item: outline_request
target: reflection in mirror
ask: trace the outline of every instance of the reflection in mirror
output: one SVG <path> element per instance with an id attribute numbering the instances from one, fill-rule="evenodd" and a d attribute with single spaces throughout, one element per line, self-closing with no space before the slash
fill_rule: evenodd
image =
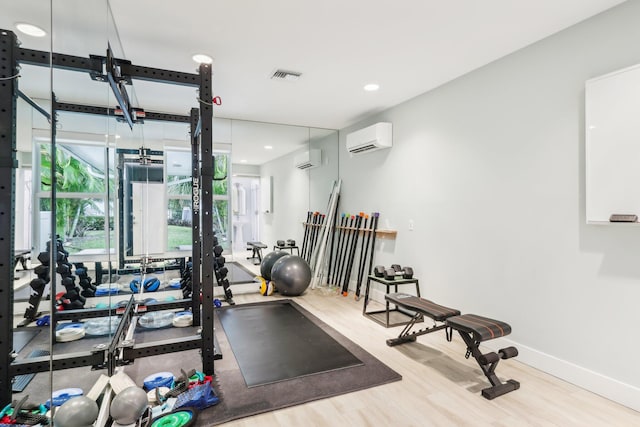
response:
<path id="1" fill-rule="evenodd" d="M 194 218 L 192 172 L 194 168 L 188 122 L 172 123 L 148 121 L 130 127 L 112 116 L 71 112 L 60 105 L 55 115 L 55 139 L 49 121 L 23 102 L 19 106 L 27 121 L 19 123 L 21 145 L 18 149 L 23 164 L 17 174 L 17 184 L 25 189 L 17 199 L 16 239 L 31 256 L 30 270 L 21 273 L 27 286 L 40 274 L 51 276 L 48 291 L 43 290 L 40 306 L 31 308 L 29 325 L 43 312 L 50 313 L 51 333 L 40 333 L 50 353 L 65 355 L 109 344 L 122 320 L 122 310 L 126 303 L 152 307 L 151 298 L 162 304 L 188 296 L 198 302 L 199 292 L 184 292 L 180 280 L 188 270 L 193 248 L 192 228 L 200 225 Z M 210 189 L 214 199 L 210 205 L 215 241 L 203 250 L 215 253 L 216 282 L 228 298 L 230 282 L 252 284 L 258 257 L 246 250 L 248 242 L 264 242 L 267 252 L 279 239 L 301 240 L 307 210 L 325 210 L 331 181 L 337 177 L 337 137 L 335 131 L 219 118 L 214 125 L 214 180 Z M 96 11 L 96 4 L 72 0 L 81 15 L 109 17 L 103 36 L 95 46 L 70 36 L 64 26 L 72 16 L 54 18 L 56 35 L 55 52 L 83 57 L 104 52 L 108 42 L 116 57 L 125 57 L 105 0 Z M 90 79 L 88 73 L 57 69 L 53 74 L 53 89 L 60 104 L 101 106 L 104 112 L 118 104 L 108 84 Z M 51 383 L 44 387 L 46 376 L 31 384 L 26 391 L 39 402 L 51 397 L 52 391 L 91 385 L 102 372 L 85 367 L 53 372 Z M 21 80 L 34 83 L 30 89 L 36 98 L 51 106 L 47 68 L 24 65 Z M 311 152 L 319 153 L 310 169 L 302 168 L 299 158 L 310 157 Z M 133 330 L 157 326 L 154 316 L 133 325 Z M 144 107 L 133 86 L 126 88 L 134 104 Z M 24 314 L 31 287 L 26 288 L 25 301 L 18 311 Z M 255 270 L 234 266 L 239 260 Z M 172 317 L 177 309 L 171 308 L 165 318 Z M 193 104 L 193 90 L 185 104 Z"/>
<path id="2" fill-rule="evenodd" d="M 220 120 L 216 122 L 216 140 L 231 141 L 232 147 L 231 214 L 233 261 L 257 275 L 261 256 L 273 250 L 279 240 L 298 242 L 292 246 L 301 246 L 303 233 L 302 225 L 309 210 L 325 212 L 333 183 L 338 177 L 338 138 L 337 131 L 296 126 L 238 120 Z M 263 247 L 257 247 L 249 242 L 256 242 Z M 288 249 L 296 255 L 294 247 Z M 246 291 L 256 291 L 253 286 Z"/>
<path id="3" fill-rule="evenodd" d="M 3 355 L 0 361 L 3 367 L 0 379 L 0 404 L 3 408 L 14 399 L 24 399 L 30 378 L 20 375 L 13 375 L 15 367 L 35 354 L 46 355 L 51 353 L 50 335 L 46 326 L 38 327 L 31 321 L 49 310 L 50 303 L 42 298 L 50 282 L 50 273 L 46 265 L 35 271 L 40 262 L 31 249 L 31 227 L 32 193 L 36 179 L 31 169 L 32 117 L 50 113 L 51 95 L 51 69 L 47 66 L 39 67 L 37 90 L 32 92 L 24 80 L 28 76 L 30 67 L 20 67 L 17 61 L 17 47 L 22 46 L 49 52 L 52 41 L 50 2 L 37 2 L 33 0 L 21 2 L 5 2 L 0 19 L 0 36 L 3 47 L 0 53 L 0 77 L 2 81 L 0 87 L 2 140 L 5 158 L 10 159 L 15 154 L 15 162 L 4 161 L 0 180 L 2 187 L 3 225 L 1 232 L 3 258 L 0 281 L 0 292 L 3 296 L 1 304 Z M 36 387 L 42 397 L 46 398 L 51 395 L 52 384 L 48 376 L 41 374 Z M 33 24 L 43 31 L 42 37 L 30 36 L 17 30 L 16 22 Z M 10 207 L 14 210 L 8 216 L 5 207 Z M 12 134 L 10 129 L 15 129 L 15 141 Z M 13 260 L 9 261 L 11 257 L 10 250 L 13 250 Z"/>

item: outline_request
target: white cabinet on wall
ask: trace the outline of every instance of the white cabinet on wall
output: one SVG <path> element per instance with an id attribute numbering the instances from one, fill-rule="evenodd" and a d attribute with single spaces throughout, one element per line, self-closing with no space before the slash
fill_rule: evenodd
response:
<path id="1" fill-rule="evenodd" d="M 640 216 L 640 64 L 609 74 L 588 80 L 585 87 L 586 183 L 586 223 L 608 223 L 611 214 L 630 214 Z"/>

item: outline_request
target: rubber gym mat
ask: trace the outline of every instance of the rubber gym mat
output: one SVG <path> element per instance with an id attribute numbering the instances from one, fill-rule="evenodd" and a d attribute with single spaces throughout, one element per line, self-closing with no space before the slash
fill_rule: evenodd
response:
<path id="1" fill-rule="evenodd" d="M 250 283 L 254 282 L 255 274 L 250 271 L 245 267 L 238 263 L 232 262 L 227 262 L 225 265 L 229 270 L 228 278 L 231 285 L 236 284 Z"/>
<path id="2" fill-rule="evenodd" d="M 30 328 L 24 329 L 13 329 L 13 352 L 18 353 L 40 332 L 40 329 Z"/>
<path id="3" fill-rule="evenodd" d="M 286 299 L 274 302 L 243 306 L 235 306 L 219 311 L 219 318 L 246 383 L 247 387 L 252 387 L 309 375 L 362 365 L 360 360 L 309 319 Z"/>
<path id="4" fill-rule="evenodd" d="M 36 373 L 29 373 L 31 374 L 26 374 L 15 376 L 12 383 L 12 392 L 18 393 L 23 391 L 27 387 L 31 380 L 35 377 Z M 48 356 L 50 353 L 46 350 L 33 350 L 26 358 L 31 358 L 43 356 Z"/>

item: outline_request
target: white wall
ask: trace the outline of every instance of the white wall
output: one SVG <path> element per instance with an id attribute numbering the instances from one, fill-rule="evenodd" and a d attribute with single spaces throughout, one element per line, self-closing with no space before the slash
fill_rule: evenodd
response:
<path id="1" fill-rule="evenodd" d="M 260 171 L 261 178 L 273 176 L 273 187 L 272 191 L 273 203 L 273 212 L 266 214 L 261 206 L 260 240 L 270 247 L 264 253 L 268 253 L 278 240 L 294 239 L 301 245 L 303 234 L 303 228 L 302 224 L 306 219 L 309 203 L 309 184 L 308 171 L 297 169 L 294 165 L 294 157 L 304 150 L 299 150 L 262 165 Z"/>
<path id="2" fill-rule="evenodd" d="M 381 211 L 381 224 L 398 230 L 397 239 L 378 249 L 376 265 L 396 263 L 413 266 L 424 296 L 439 303 L 509 322 L 514 329 L 509 338 L 521 349 L 519 359 L 640 411 L 640 371 L 637 360 L 640 348 L 636 330 L 640 317 L 640 227 L 585 225 L 584 142 L 584 81 L 590 78 L 640 62 L 640 1 L 631 1 L 418 97 L 340 132 L 340 176 L 344 181 L 341 210 Z M 350 158 L 343 147 L 346 133 L 378 121 L 393 121 L 394 148 Z M 415 223 L 414 231 L 407 230 L 410 219 Z"/>
<path id="3" fill-rule="evenodd" d="M 333 189 L 333 185 L 337 178 L 339 171 L 338 167 L 339 163 L 338 136 L 338 131 L 331 133 L 325 137 L 312 142 L 310 147 L 316 149 L 320 149 L 322 154 L 321 165 L 308 170 L 309 178 L 310 190 L 309 211 L 318 211 L 327 214 L 327 209 L 330 196 Z"/>

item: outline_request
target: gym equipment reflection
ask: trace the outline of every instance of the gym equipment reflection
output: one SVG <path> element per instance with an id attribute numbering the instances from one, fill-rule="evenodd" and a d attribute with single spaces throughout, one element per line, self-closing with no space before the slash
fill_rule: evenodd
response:
<path id="1" fill-rule="evenodd" d="M 200 193 L 201 188 L 212 188 L 213 180 L 212 132 L 211 85 L 211 65 L 201 65 L 198 74 L 192 74 L 140 67 L 114 57 L 108 48 L 106 57 L 93 55 L 88 59 L 61 54 L 52 54 L 20 48 L 15 35 L 10 31 L 0 30 L 0 42 L 10 48 L 3 50 L 0 61 L 7 64 L 15 77 L 18 64 L 49 67 L 50 60 L 54 67 L 63 67 L 68 70 L 86 72 L 97 81 L 109 82 L 119 105 L 115 108 L 99 107 L 53 102 L 50 116 L 52 123 L 51 141 L 50 230 L 57 230 L 56 199 L 58 172 L 56 168 L 56 127 L 57 113 L 63 111 L 121 117 L 131 128 L 142 125 L 142 115 L 147 120 L 176 120 L 190 124 L 193 167 L 193 194 L 197 195 L 192 203 L 193 235 L 192 233 L 193 265 L 202 266 L 205 286 L 201 286 L 200 268 L 194 268 L 191 280 L 193 298 L 158 302 L 138 301 L 132 294 L 126 303 L 116 307 L 83 309 L 85 299 L 72 276 L 72 264 L 65 259 L 64 248 L 58 248 L 57 240 L 49 245 L 49 270 L 57 269 L 49 273 L 52 299 L 58 296 L 57 273 L 61 276 L 66 292 L 59 297 L 66 310 L 51 313 L 49 320 L 53 331 L 69 330 L 57 334 L 68 346 L 72 339 L 90 331 L 86 324 L 72 325 L 64 322 L 78 322 L 82 320 L 106 318 L 107 342 L 76 353 L 57 353 L 50 357 L 17 358 L 12 352 L 5 353 L 0 365 L 10 367 L 0 372 L 0 400 L 3 405 L 11 402 L 11 390 L 8 386 L 14 376 L 39 372 L 85 366 L 106 368 L 109 375 L 113 374 L 117 365 L 136 358 L 193 348 L 201 349 L 203 372 L 213 372 L 213 361 L 217 356 L 213 331 L 213 255 L 210 250 L 201 251 L 200 247 L 213 247 L 213 225 L 210 208 L 200 211 L 200 206 L 212 206 L 211 190 Z M 188 116 L 165 115 L 160 113 L 144 113 L 130 105 L 126 86 L 131 80 L 140 78 L 165 83 L 186 85 L 199 89 L 199 108 L 193 108 Z M 194 326 L 201 326 L 201 333 L 156 343 L 125 345 L 134 332 L 138 317 L 163 310 L 180 310 L 191 309 Z M 1 127 L 15 130 L 9 134 L 11 146 L 15 146 L 16 103 L 18 90 L 18 80 L 13 78 L 1 87 L 1 98 L 12 104 L 2 110 L 0 118 Z M 13 301 L 9 301 L 1 330 L 2 339 L 13 349 L 12 321 L 13 317 Z M 142 276 L 160 260 L 149 258 L 149 252 L 144 251 L 140 260 L 126 260 L 132 264 L 138 264 L 137 269 Z M 40 268 L 37 283 L 32 288 L 40 293 L 47 284 L 45 268 Z M 2 287 L 12 286 L 14 270 L 3 269 Z M 12 198 L 9 203 L 11 214 L 10 222 L 5 229 L 13 230 L 15 221 Z M 78 264 L 74 267 L 79 278 L 86 273 L 86 266 Z M 12 151 L 13 160 L 1 167 L 11 169 L 16 160 L 16 153 Z M 37 306 L 31 304 L 29 320 L 37 313 Z M 203 305 L 202 314 L 200 308 L 201 289 Z M 13 247 L 8 258 L 13 259 Z M 156 319 L 152 318 L 146 324 L 154 323 Z M 93 331 L 104 325 L 96 324 Z M 113 313 L 121 317 L 113 319 Z M 132 189 L 131 197 L 137 196 Z M 85 288 L 94 291 L 90 285 Z"/>

